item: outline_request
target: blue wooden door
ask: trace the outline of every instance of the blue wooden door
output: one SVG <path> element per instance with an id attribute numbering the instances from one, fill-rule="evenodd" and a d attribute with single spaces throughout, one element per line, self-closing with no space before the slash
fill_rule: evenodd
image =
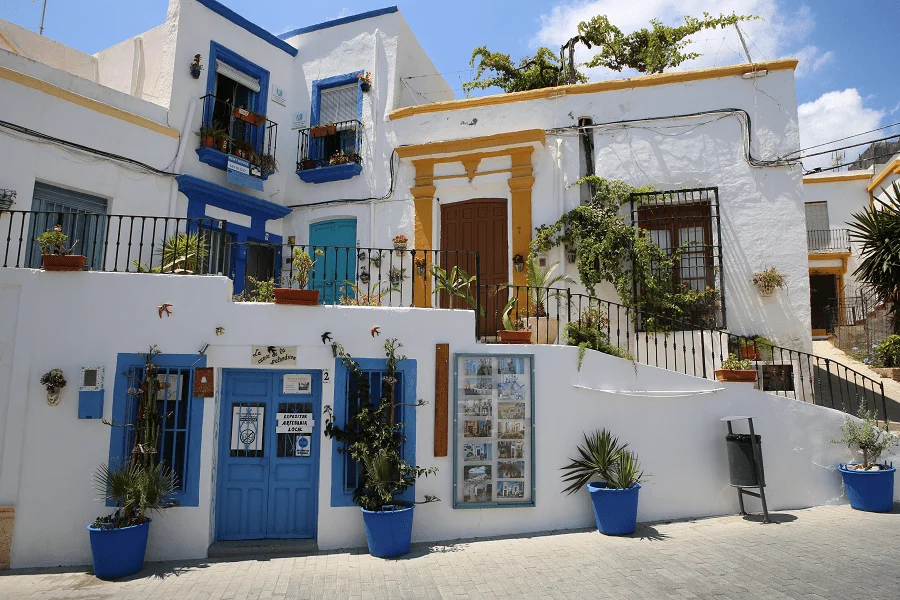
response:
<path id="1" fill-rule="evenodd" d="M 342 295 L 353 295 L 348 283 L 356 283 L 356 248 L 357 224 L 355 219 L 336 219 L 310 224 L 310 254 L 320 248 L 325 254 L 318 256 L 311 281 L 311 288 L 320 290 L 320 304 L 335 304 Z"/>
<path id="2" fill-rule="evenodd" d="M 290 371 L 241 370 L 225 372 L 223 386 L 219 433 L 219 463 L 217 471 L 217 540 L 236 540 L 270 538 L 314 538 L 316 534 L 318 466 L 318 421 L 313 424 L 312 431 L 300 433 L 277 433 L 277 413 L 307 413 L 315 421 L 319 414 L 321 401 L 321 374 L 317 371 L 294 370 Z M 284 394 L 283 378 L 286 373 L 309 375 L 309 386 L 298 394 Z"/>

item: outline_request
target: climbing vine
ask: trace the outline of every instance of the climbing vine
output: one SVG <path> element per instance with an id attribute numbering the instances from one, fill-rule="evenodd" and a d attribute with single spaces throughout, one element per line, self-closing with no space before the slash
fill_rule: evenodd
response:
<path id="1" fill-rule="evenodd" d="M 532 260 L 535 253 L 546 252 L 560 245 L 575 253 L 580 280 L 589 295 L 593 296 L 597 285 L 607 281 L 613 284 L 623 304 L 642 312 L 643 325 L 651 330 L 663 331 L 684 328 L 680 322 L 686 321 L 705 326 L 709 325 L 719 302 L 719 291 L 709 289 L 698 291 L 675 285 L 674 271 L 683 247 L 670 253 L 653 242 L 647 232 L 637 228 L 619 212 L 634 193 L 652 191 L 653 187 L 633 187 L 621 181 L 589 176 L 578 180 L 574 185 L 589 185 L 593 192 L 592 202 L 564 213 L 556 223 L 539 227 L 530 247 Z"/>

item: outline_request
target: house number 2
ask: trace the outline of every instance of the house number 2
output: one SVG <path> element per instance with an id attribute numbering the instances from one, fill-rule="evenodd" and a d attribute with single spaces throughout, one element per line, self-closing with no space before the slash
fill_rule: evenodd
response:
<path id="1" fill-rule="evenodd" d="M 328 369 L 323 369 L 323 384 L 326 385 L 331 383 L 330 372 Z"/>

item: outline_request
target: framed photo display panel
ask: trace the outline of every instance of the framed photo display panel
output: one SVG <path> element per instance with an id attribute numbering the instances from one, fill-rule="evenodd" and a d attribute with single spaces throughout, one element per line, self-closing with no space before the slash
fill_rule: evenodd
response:
<path id="1" fill-rule="evenodd" d="M 477 508 L 534 506 L 535 499 L 534 478 L 534 434 L 533 355 L 496 355 L 456 354 L 454 365 L 455 390 L 453 419 L 454 433 L 454 508 Z"/>

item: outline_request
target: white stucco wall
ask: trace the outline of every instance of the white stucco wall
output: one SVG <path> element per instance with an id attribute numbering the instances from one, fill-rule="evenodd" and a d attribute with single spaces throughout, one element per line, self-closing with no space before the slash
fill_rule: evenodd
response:
<path id="1" fill-rule="evenodd" d="M 89 81 L 97 81 L 97 61 L 94 57 L 10 22 L 0 19 L 0 49 L 9 51 L 38 62 L 48 65 Z"/>
<path id="2" fill-rule="evenodd" d="M 441 470 L 417 485 L 416 495 L 436 494 L 443 502 L 416 508 L 415 540 L 432 540 L 590 526 L 592 520 L 587 492 L 563 497 L 559 472 L 583 431 L 606 426 L 632 445 L 652 477 L 642 491 L 639 519 L 650 520 L 737 512 L 736 492 L 728 486 L 721 417 L 730 414 L 753 414 L 763 443 L 769 505 L 773 511 L 842 501 L 836 462 L 851 458 L 846 450 L 827 441 L 836 437 L 844 416 L 832 410 L 639 365 L 589 352 L 581 372 L 577 371 L 577 348 L 479 345 L 474 342 L 473 312 L 440 310 L 282 306 L 232 303 L 230 282 L 223 278 L 101 273 L 49 273 L 20 269 L 1 269 L 0 297 L 17 308 L 13 378 L 4 380 L 0 362 L 0 396 L 9 398 L 0 472 L 0 504 L 16 506 L 12 567 L 84 564 L 91 562 L 86 526 L 107 509 L 96 501 L 90 476 L 108 457 L 109 429 L 98 421 L 78 421 L 76 373 L 81 366 L 100 363 L 106 367 L 105 417 L 110 418 L 116 354 L 138 352 L 156 343 L 164 353 L 195 353 L 208 342 L 207 358 L 221 382 L 221 369 L 250 367 L 250 345 L 298 345 L 298 368 L 334 370 L 334 358 L 319 337 L 326 329 L 356 357 L 382 358 L 384 338 L 397 337 L 404 344 L 403 352 L 418 363 L 417 396 L 429 402 L 417 411 L 417 463 Z M 536 507 L 455 511 L 452 507 L 452 457 L 433 458 L 434 388 L 434 344 L 449 343 L 453 352 L 535 354 Z M 213 534 L 211 512 L 215 472 L 217 400 L 205 399 L 199 507 L 179 507 L 154 517 L 148 560 L 204 557 Z M 322 549 L 362 545 L 364 536 L 358 508 L 330 508 L 331 444 L 320 430 L 318 545 Z M 47 405 L 38 377 L 51 368 L 62 368 L 70 381 L 57 408 Z M 160 320 L 156 307 L 162 300 L 172 304 L 173 316 Z M 323 403 L 333 403 L 334 388 L 325 388 Z M 374 324 L 381 327 L 381 338 L 368 335 Z M 217 326 L 226 328 L 223 337 L 214 335 Z"/>
<path id="3" fill-rule="evenodd" d="M 634 186 L 652 185 L 661 190 L 701 187 L 718 187 L 722 236 L 724 288 L 729 331 L 745 334 L 761 334 L 797 349 L 809 350 L 809 289 L 806 264 L 806 237 L 800 166 L 752 167 L 745 158 L 746 128 L 738 117 L 717 115 L 645 122 L 626 128 L 617 125 L 595 128 L 595 172 L 602 177 L 622 180 Z M 576 125 L 579 117 L 591 117 L 597 125 L 628 119 L 656 118 L 728 108 L 748 110 L 752 121 L 752 153 L 755 159 L 770 159 L 791 153 L 798 145 L 797 113 L 792 70 L 780 70 L 752 80 L 734 76 L 647 87 L 579 94 L 415 115 L 392 121 L 398 145 L 462 139 L 530 129 L 549 129 Z M 579 203 L 579 190 L 568 187 L 578 179 L 580 146 L 574 132 L 549 132 L 544 148 L 536 151 L 532 159 L 535 181 L 532 194 L 532 226 L 550 223 Z M 505 175 L 490 175 L 468 182 L 464 179 L 440 180 L 435 184 L 440 203 L 477 198 L 509 198 Z M 762 298 L 751 283 L 753 273 L 774 266 L 788 277 L 787 287 L 772 298 Z M 409 200 L 414 176 L 414 166 L 405 160 L 399 176 L 398 193 Z M 577 278 L 574 267 L 566 266 L 567 273 Z M 564 261 L 560 250 L 552 260 Z"/>
<path id="4" fill-rule="evenodd" d="M 167 22 L 141 34 L 99 52 L 95 55 L 98 63 L 99 83 L 127 94 L 131 94 L 162 106 L 168 107 L 174 71 L 174 66 L 169 59 L 174 55 L 174 35 L 178 22 Z M 134 66 L 138 66 L 136 76 Z"/>

